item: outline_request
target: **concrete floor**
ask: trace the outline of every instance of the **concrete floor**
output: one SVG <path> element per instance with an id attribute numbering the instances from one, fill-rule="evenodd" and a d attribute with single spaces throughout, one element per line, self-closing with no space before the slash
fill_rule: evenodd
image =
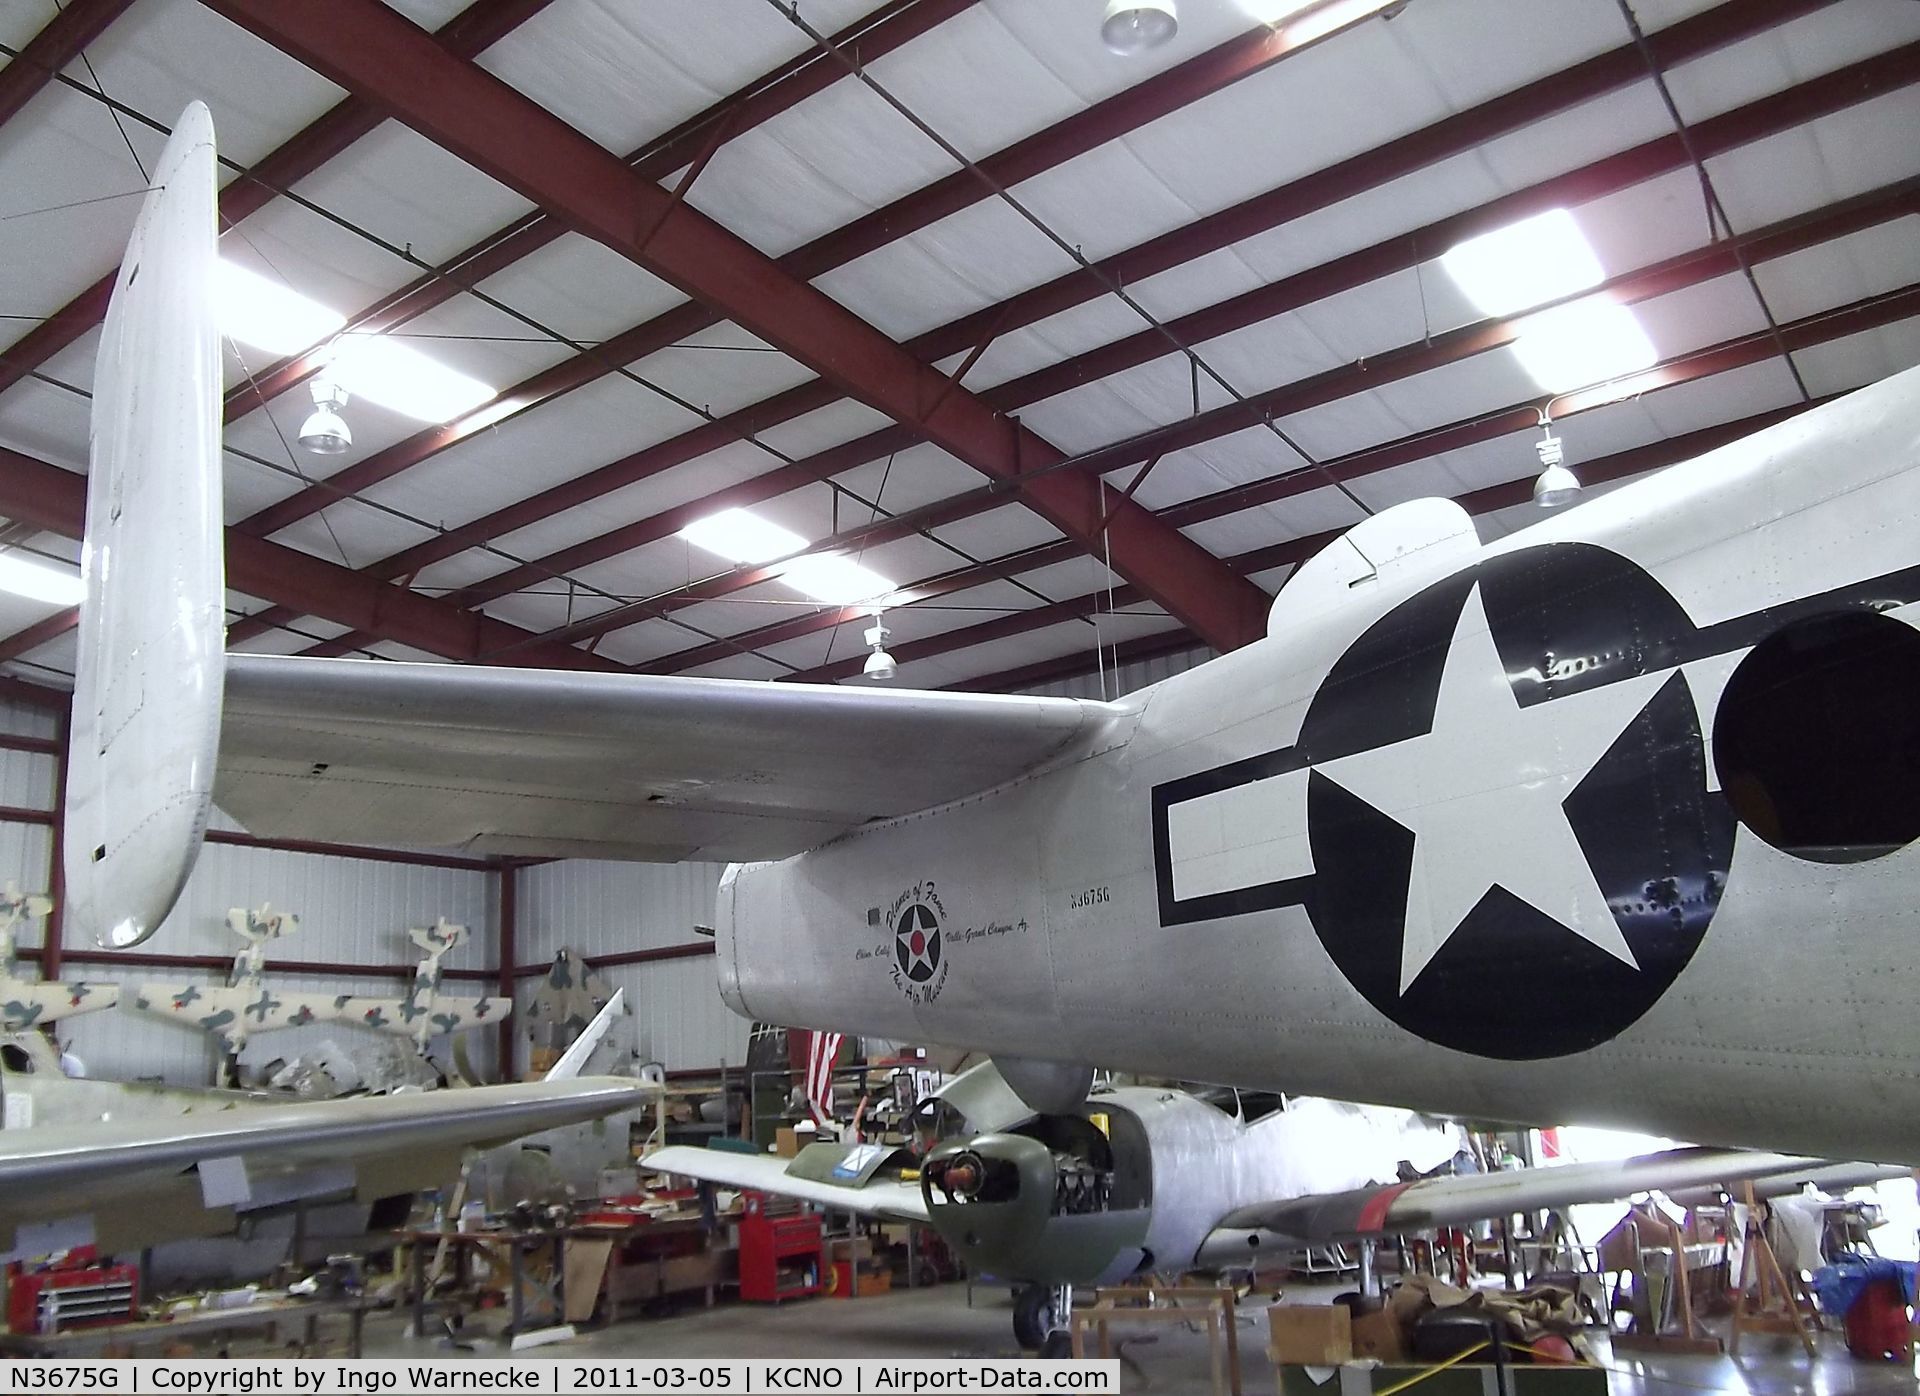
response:
<path id="1" fill-rule="evenodd" d="M 978 1289 L 971 1309 L 962 1284 L 859 1300 L 810 1299 L 779 1307 L 723 1303 L 710 1310 L 693 1307 L 581 1335 L 528 1355 L 689 1358 L 748 1357 L 1018 1357 L 1011 1336 L 1010 1304 L 1004 1291 Z M 1736 1391 L 1762 1396 L 1920 1393 L 1913 1368 L 1854 1361 L 1837 1334 L 1828 1334 L 1811 1363 L 1796 1344 L 1749 1337 L 1741 1359 L 1625 1356 L 1612 1360 L 1603 1337 L 1595 1340 L 1615 1393 L 1679 1396 L 1698 1391 Z M 1140 1370 L 1122 1369 L 1127 1391 L 1151 1390 L 1158 1396 L 1211 1396 L 1205 1335 L 1162 1329 L 1149 1341 L 1127 1341 L 1122 1351 Z M 1244 1396 L 1263 1396 L 1273 1390 L 1272 1369 L 1262 1351 L 1266 1326 L 1256 1310 L 1245 1309 L 1239 1335 Z M 368 1357 L 457 1356 L 433 1340 L 411 1340 L 396 1321 L 382 1320 L 368 1328 Z M 469 1320 L 466 1334 L 479 1340 L 474 1356 L 502 1356 L 502 1346 L 484 1337 L 496 1327 L 500 1316 L 485 1313 Z"/>

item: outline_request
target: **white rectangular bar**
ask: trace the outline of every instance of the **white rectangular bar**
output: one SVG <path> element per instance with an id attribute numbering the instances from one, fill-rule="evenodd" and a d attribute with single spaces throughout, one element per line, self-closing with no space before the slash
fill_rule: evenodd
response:
<path id="1" fill-rule="evenodd" d="M 1306 794 L 1308 771 L 1302 770 L 1251 782 L 1171 805 L 1167 811 L 1169 850 L 1175 898 L 1185 900 L 1312 874 L 1313 868 L 1306 832 Z"/>

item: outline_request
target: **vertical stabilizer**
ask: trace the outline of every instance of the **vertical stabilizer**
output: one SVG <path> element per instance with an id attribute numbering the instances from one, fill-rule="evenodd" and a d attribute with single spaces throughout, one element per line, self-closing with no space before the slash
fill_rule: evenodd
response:
<path id="1" fill-rule="evenodd" d="M 221 362 L 215 303 L 217 185 L 213 126 L 205 105 L 195 102 L 184 111 L 156 167 L 115 284 L 96 361 L 83 570 L 85 582 L 70 746 L 65 826 L 66 916 L 100 943 L 123 947 L 146 939 L 170 910 L 194 863 L 210 811 L 224 672 L 224 590 L 220 500 Z"/>
<path id="2" fill-rule="evenodd" d="M 567 1049 L 542 1079 L 548 1082 L 568 1081 L 578 1078 L 586 1063 L 601 1041 L 611 1029 L 614 1019 L 624 1013 L 624 989 L 619 989 L 581 1034 Z"/>

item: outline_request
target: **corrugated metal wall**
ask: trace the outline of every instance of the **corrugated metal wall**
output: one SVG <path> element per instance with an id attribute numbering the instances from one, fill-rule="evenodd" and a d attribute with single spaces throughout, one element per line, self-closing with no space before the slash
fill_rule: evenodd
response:
<path id="1" fill-rule="evenodd" d="M 495 928 L 490 876 L 484 872 L 213 844 L 205 846 L 179 906 L 141 950 L 155 953 L 231 957 L 242 944 L 224 925 L 228 908 L 269 903 L 301 915 L 301 931 L 277 945 L 269 960 L 270 985 L 292 991 L 398 996 L 406 982 L 397 977 L 273 974 L 273 960 L 411 966 L 418 958 L 405 929 L 443 916 L 469 926 L 472 938 L 445 961 L 449 968 L 483 969 L 492 965 Z M 159 1079 L 178 1084 L 207 1084 L 219 1061 L 213 1039 L 198 1030 L 125 1009 L 67 1019 L 56 1033 L 97 1077 L 120 1079 Z M 0 749 L 0 806 L 44 811 L 52 806 L 56 765 L 52 756 Z M 48 887 L 49 828 L 0 820 L 0 881 L 13 879 L 30 892 Z M 251 1064 L 294 1055 L 333 1034 L 361 1032 L 341 1025 L 314 1025 L 261 1036 L 250 1043 L 242 1059 Z M 220 972 L 74 965 L 67 974 L 116 982 L 220 983 Z M 53 737 L 57 727 L 50 713 L 22 705 L 0 702 L 0 728 L 15 736 Z M 483 1071 L 492 1068 L 495 1034 L 481 1029 L 468 1044 Z M 445 992 L 478 996 L 490 986 L 453 979 Z M 22 949 L 39 944 L 38 925 L 20 936 Z M 236 829 L 232 822 L 216 816 L 215 828 Z"/>
<path id="2" fill-rule="evenodd" d="M 573 948 L 591 961 L 624 952 L 686 945 L 698 940 L 694 927 L 712 925 L 720 864 L 651 865 L 566 861 L 524 869 L 519 873 L 517 961 L 522 965 L 548 963 L 561 948 Z M 713 959 L 702 954 L 693 958 L 603 967 L 613 987 L 625 987 L 631 1015 L 619 1036 L 623 1042 L 672 1069 L 742 1064 L 749 1025 L 728 1010 L 718 996 Z M 519 999 L 522 1006 L 541 981 L 521 980 Z"/>

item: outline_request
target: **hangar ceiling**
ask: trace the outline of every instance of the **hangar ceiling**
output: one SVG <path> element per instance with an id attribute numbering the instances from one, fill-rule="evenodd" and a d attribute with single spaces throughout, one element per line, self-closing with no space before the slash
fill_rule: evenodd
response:
<path id="1" fill-rule="evenodd" d="M 242 650 L 860 683 L 870 603 L 881 599 L 904 686 L 1028 686 L 1124 658 L 1246 643 L 1291 566 L 1365 514 L 1426 494 L 1460 497 L 1488 538 L 1528 523 L 1543 409 L 1591 495 L 1920 361 L 1920 4 L 1902 0 L 1180 0 L 1178 35 L 1164 47 L 1120 57 L 1100 44 L 1098 0 L 397 1 L 23 0 L 0 11 L 0 338 L 0 509 L 9 546 L 66 565 L 76 556 L 93 351 L 119 248 L 167 123 L 195 97 L 212 108 L 225 161 L 222 257 L 235 268 L 226 404 L 231 643 Z M 1592 253 L 1587 279 L 1489 314 L 1449 251 L 1560 208 Z M 74 665 L 70 612 L 2 596 L 0 656 L 20 676 L 59 683 Z M 1541 364 L 1547 298 L 1583 314 L 1600 304 L 1638 336 L 1615 365 Z M 321 456 L 296 444 L 316 377 L 349 386 L 350 450 Z M 1591 352 L 1615 323 L 1588 317 L 1569 343 Z M 1526 259 L 1496 242 L 1495 269 Z"/>

